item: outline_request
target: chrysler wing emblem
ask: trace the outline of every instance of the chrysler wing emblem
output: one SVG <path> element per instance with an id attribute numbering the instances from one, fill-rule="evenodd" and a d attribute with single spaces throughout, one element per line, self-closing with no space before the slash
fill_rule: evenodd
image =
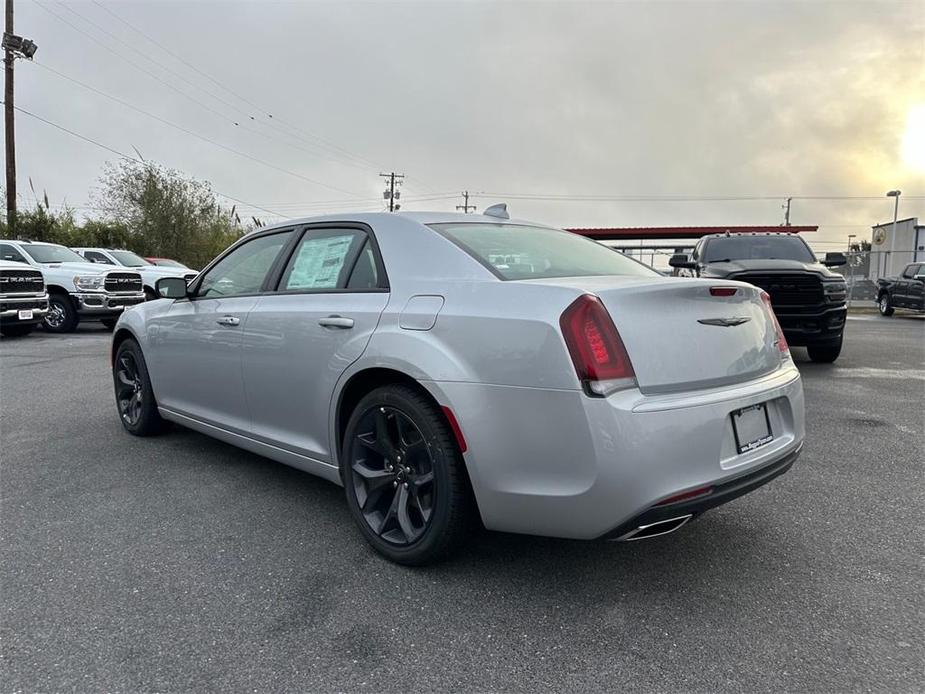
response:
<path id="1" fill-rule="evenodd" d="M 698 323 L 706 325 L 725 327 L 732 327 L 740 325 L 750 321 L 750 317 L 746 317 L 715 318 L 698 319 Z"/>

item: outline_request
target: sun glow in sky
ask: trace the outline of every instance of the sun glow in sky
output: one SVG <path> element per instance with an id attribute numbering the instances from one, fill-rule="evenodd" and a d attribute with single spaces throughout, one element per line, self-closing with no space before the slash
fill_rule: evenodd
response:
<path id="1" fill-rule="evenodd" d="M 908 114 L 906 128 L 902 143 L 902 158 L 906 164 L 920 172 L 925 173 L 925 103 L 913 105 Z"/>

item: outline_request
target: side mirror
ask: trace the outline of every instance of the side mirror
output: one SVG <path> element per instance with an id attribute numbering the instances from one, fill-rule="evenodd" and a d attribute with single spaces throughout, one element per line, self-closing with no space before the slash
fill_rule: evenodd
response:
<path id="1" fill-rule="evenodd" d="M 165 277 L 157 280 L 155 286 L 158 297 L 163 298 L 176 299 L 185 298 L 188 294 L 188 290 L 186 280 L 180 277 Z"/>
<path id="2" fill-rule="evenodd" d="M 669 260 L 669 265 L 674 268 L 695 269 L 697 264 L 691 260 L 687 254 L 673 254 Z"/>
<path id="3" fill-rule="evenodd" d="M 847 260 L 843 253 L 839 252 L 827 252 L 823 261 L 823 266 L 832 267 L 843 266 L 847 264 Z"/>

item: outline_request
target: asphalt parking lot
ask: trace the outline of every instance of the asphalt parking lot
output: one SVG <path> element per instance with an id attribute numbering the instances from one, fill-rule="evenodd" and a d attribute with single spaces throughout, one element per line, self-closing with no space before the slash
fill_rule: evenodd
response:
<path id="1" fill-rule="evenodd" d="M 764 488 L 708 514 L 675 535 L 639 543 L 582 543 L 485 533 L 457 560 L 434 568 L 408 569 L 389 564 L 368 549 L 352 526 L 339 487 L 180 428 L 158 438 L 138 439 L 123 433 L 112 402 L 107 332 L 88 325 L 72 336 L 36 335 L 0 343 L 2 604 L 0 680 L 4 691 L 407 691 L 411 690 L 910 691 L 925 690 L 923 566 L 925 319 L 880 316 L 852 316 L 843 357 L 833 366 L 814 365 L 795 349 L 806 388 L 808 435 L 803 455 L 791 472 Z"/>

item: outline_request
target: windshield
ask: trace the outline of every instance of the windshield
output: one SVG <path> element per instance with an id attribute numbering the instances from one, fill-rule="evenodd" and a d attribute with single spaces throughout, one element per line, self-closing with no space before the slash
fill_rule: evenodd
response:
<path id="1" fill-rule="evenodd" d="M 795 236 L 756 236 L 738 236 L 711 238 L 706 242 L 703 261 L 707 263 L 754 259 L 783 259 L 809 263 L 817 261 L 803 240 Z"/>
<path id="2" fill-rule="evenodd" d="M 39 263 L 49 263 L 72 262 L 88 263 L 89 261 L 64 246 L 50 245 L 25 244 L 21 247 L 29 256 Z"/>
<path id="3" fill-rule="evenodd" d="M 112 250 L 108 253 L 117 260 L 121 265 L 131 267 L 139 267 L 152 265 L 151 263 L 132 252 L 119 250 Z"/>
<path id="4" fill-rule="evenodd" d="M 610 275 L 659 276 L 654 270 L 598 243 L 572 233 L 550 228 L 508 224 L 474 223 L 444 223 L 430 226 L 447 237 L 502 279 L 511 280 Z"/>

